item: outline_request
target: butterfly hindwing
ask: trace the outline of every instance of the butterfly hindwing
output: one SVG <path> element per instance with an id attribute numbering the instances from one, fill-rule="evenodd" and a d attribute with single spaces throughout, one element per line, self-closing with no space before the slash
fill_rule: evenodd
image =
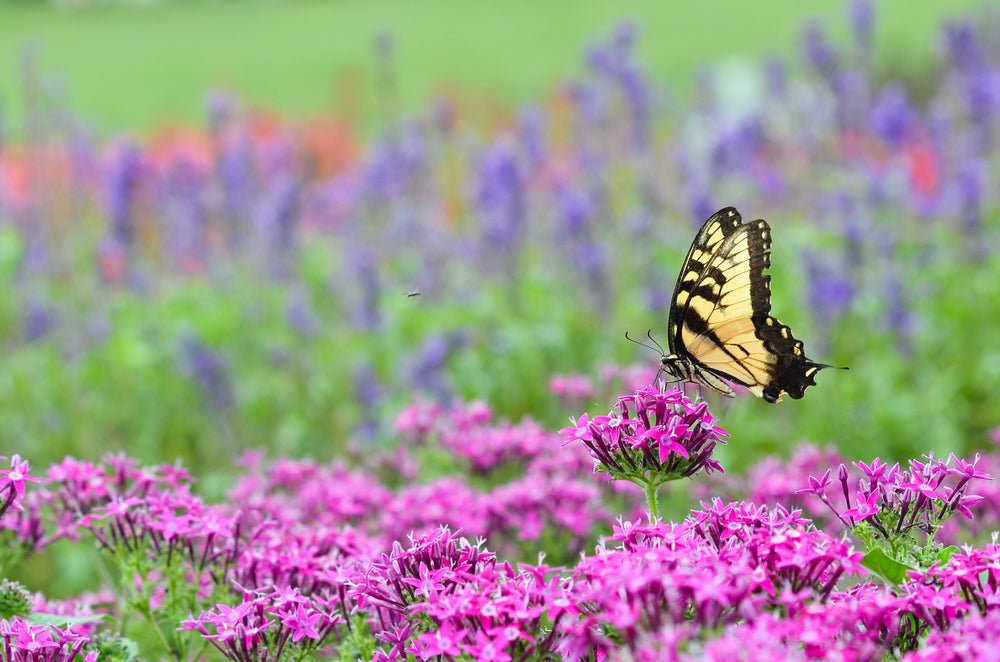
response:
<path id="1" fill-rule="evenodd" d="M 770 276 L 763 273 L 770 265 L 770 227 L 761 219 L 744 224 L 734 208 L 726 208 L 713 215 L 702 227 L 690 249 L 677 283 L 669 322 L 671 351 L 688 364 L 688 376 L 728 395 L 732 392 L 719 378 L 744 385 L 755 395 L 774 403 L 785 393 L 794 398 L 801 398 L 806 388 L 814 383 L 815 372 L 827 366 L 806 359 L 801 341 L 794 338 L 790 329 L 770 315 Z"/>

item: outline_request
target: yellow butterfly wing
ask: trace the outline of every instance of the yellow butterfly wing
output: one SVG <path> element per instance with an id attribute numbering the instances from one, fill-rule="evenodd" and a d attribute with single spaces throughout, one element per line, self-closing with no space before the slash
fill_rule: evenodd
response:
<path id="1" fill-rule="evenodd" d="M 728 395 L 732 391 L 712 377 L 744 385 L 757 397 L 776 403 L 785 392 L 792 398 L 801 398 L 819 370 L 828 366 L 805 358 L 802 342 L 794 338 L 791 329 L 770 315 L 770 276 L 763 273 L 770 265 L 770 227 L 761 219 L 744 224 L 738 212 L 731 207 L 718 211 L 702 227 L 690 249 L 675 290 L 669 325 L 671 350 L 692 365 L 692 378 Z"/>

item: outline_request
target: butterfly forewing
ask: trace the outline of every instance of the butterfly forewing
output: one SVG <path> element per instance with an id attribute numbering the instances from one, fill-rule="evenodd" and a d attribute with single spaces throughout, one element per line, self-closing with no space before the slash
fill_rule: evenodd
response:
<path id="1" fill-rule="evenodd" d="M 800 398 L 818 370 L 828 366 L 809 361 L 804 355 L 801 342 L 795 339 L 789 328 L 770 316 L 770 276 L 763 273 L 770 265 L 770 229 L 764 220 L 743 224 L 736 209 L 726 208 L 713 215 L 702 227 L 690 249 L 677 284 L 669 322 L 671 351 L 690 363 L 697 379 L 724 393 L 728 390 L 719 387 L 705 372 L 745 386 L 755 395 L 773 403 L 786 391 L 792 398 Z"/>
<path id="2" fill-rule="evenodd" d="M 705 268 L 727 236 L 732 234 L 742 223 L 741 216 L 735 208 L 727 207 L 713 214 L 703 225 L 694 240 L 683 263 L 675 288 L 669 319 L 669 344 L 672 352 L 677 352 L 680 332 L 681 313 L 691 301 L 691 297 Z"/>

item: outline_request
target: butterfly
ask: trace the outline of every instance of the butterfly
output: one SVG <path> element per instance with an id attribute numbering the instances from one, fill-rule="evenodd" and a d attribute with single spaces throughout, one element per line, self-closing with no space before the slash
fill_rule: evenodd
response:
<path id="1" fill-rule="evenodd" d="M 661 370 L 677 380 L 702 384 L 730 397 L 735 393 L 728 383 L 739 384 L 767 402 L 777 403 L 785 393 L 795 400 L 803 397 L 806 388 L 815 384 L 815 373 L 831 365 L 814 362 L 805 356 L 802 342 L 794 337 L 790 328 L 770 315 L 770 276 L 763 273 L 770 265 L 771 230 L 763 218 L 745 224 L 736 208 L 726 207 L 713 214 L 702 226 L 689 249 L 674 290 L 668 323 L 669 354 L 661 355 Z"/>

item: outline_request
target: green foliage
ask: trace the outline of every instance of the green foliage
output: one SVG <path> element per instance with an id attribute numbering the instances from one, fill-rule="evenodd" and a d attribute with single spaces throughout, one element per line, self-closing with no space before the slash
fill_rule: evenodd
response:
<path id="1" fill-rule="evenodd" d="M 128 662 L 138 657 L 138 645 L 132 640 L 121 636 L 111 631 L 100 631 L 94 637 L 94 641 L 88 646 L 88 651 L 97 652 L 99 660 L 110 660 L 114 662 Z"/>
<path id="2" fill-rule="evenodd" d="M 488 400 L 500 415 L 516 420 L 528 414 L 554 429 L 582 411 L 564 411 L 547 389 L 550 375 L 578 371 L 595 377 L 602 363 L 647 362 L 652 370 L 658 357 L 623 340 L 622 331 L 651 328 L 663 338 L 667 311 L 647 309 L 628 291 L 634 274 L 623 264 L 611 310 L 598 311 L 581 296 L 553 295 L 537 255 L 511 290 L 499 283 L 470 300 L 449 289 L 412 298 L 390 289 L 383 294 L 383 326 L 371 332 L 348 328 L 342 293 L 330 289 L 322 272 L 309 266 L 326 260 L 330 251 L 317 245 L 308 247 L 302 275 L 318 320 L 316 333 L 304 337 L 289 326 L 284 313 L 288 291 L 281 282 L 258 282 L 251 288 L 182 280 L 151 296 L 83 284 L 53 294 L 88 312 L 104 311 L 104 332 L 67 356 L 65 338 L 57 335 L 24 345 L 19 340 L 20 288 L 9 271 L 0 280 L 0 288 L 12 294 L 0 302 L 0 343 L 19 347 L 7 353 L 0 376 L 0 437 L 42 468 L 68 454 L 89 458 L 121 449 L 147 462 L 182 457 L 192 466 L 225 473 L 241 449 L 265 448 L 275 453 L 330 458 L 343 450 L 363 412 L 382 420 L 382 437 L 391 438 L 390 419 L 412 397 L 407 370 L 427 336 L 460 331 L 468 340 L 449 360 L 446 370 L 460 398 Z M 724 427 L 735 433 L 731 444 L 718 450 L 726 466 L 738 471 L 765 454 L 785 454 L 796 440 L 836 445 L 845 456 L 861 459 L 909 457 L 917 450 L 960 454 L 983 443 L 987 431 L 996 424 L 1000 396 L 991 387 L 1000 377 L 1000 355 L 991 336 L 1000 325 L 1000 309 L 979 304 L 1000 298 L 1000 260 L 935 267 L 913 276 L 935 293 L 915 302 L 915 328 L 910 349 L 900 347 L 898 336 L 886 329 L 876 302 L 824 329 L 812 326 L 802 299 L 802 278 L 792 267 L 805 244 L 780 237 L 773 281 L 775 313 L 794 328 L 814 358 L 850 367 L 850 372 L 825 371 L 804 399 L 772 405 L 750 398 L 726 400 L 706 392 Z M 196 336 L 221 356 L 234 388 L 235 406 L 231 411 L 214 411 L 184 366 L 179 343 L 185 333 Z M 352 370 L 369 359 L 387 394 L 375 412 L 364 412 L 355 398 Z M 583 409 L 598 413 L 612 405 L 610 400 L 585 403 Z M 664 250 L 663 263 L 680 264 L 680 253 Z"/>
<path id="3" fill-rule="evenodd" d="M 18 582 L 4 579 L 0 581 L 0 618 L 9 619 L 16 615 L 21 616 L 27 616 L 31 611 L 31 597 L 30 593 L 24 585 Z"/>

